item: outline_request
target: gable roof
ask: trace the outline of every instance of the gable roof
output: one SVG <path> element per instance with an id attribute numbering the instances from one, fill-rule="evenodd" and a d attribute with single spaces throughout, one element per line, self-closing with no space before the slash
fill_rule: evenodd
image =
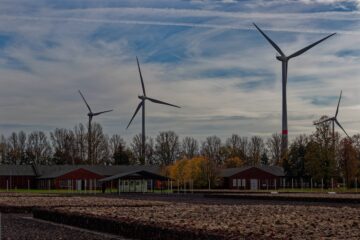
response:
<path id="1" fill-rule="evenodd" d="M 113 181 L 111 180 L 122 179 L 128 179 L 134 177 L 139 177 L 143 179 L 150 179 L 163 181 L 170 180 L 170 178 L 157 174 L 144 170 L 140 170 L 138 171 L 128 172 L 122 173 L 99 180 L 100 182 Z"/>
<path id="2" fill-rule="evenodd" d="M 5 164 L 7 165 L 0 165 L 0 176 L 35 176 L 35 174 L 31 165 L 11 165 Z"/>
<path id="3" fill-rule="evenodd" d="M 37 177 L 41 179 L 48 178 L 55 178 L 61 176 L 65 174 L 81 168 L 99 175 L 106 177 L 115 175 L 120 173 L 137 171 L 144 170 L 152 173 L 159 174 L 160 172 L 160 166 L 142 165 L 115 165 L 111 166 L 107 165 L 0 165 L 0 176 L 32 176 Z"/>
<path id="4" fill-rule="evenodd" d="M 245 167 L 235 168 L 230 168 L 221 170 L 220 175 L 222 177 L 227 178 L 225 177 L 230 177 L 238 173 L 243 172 L 247 170 L 252 168 L 256 168 L 260 170 L 271 174 L 275 176 L 281 177 L 285 176 L 285 173 L 283 168 L 278 166 L 243 166 Z"/>

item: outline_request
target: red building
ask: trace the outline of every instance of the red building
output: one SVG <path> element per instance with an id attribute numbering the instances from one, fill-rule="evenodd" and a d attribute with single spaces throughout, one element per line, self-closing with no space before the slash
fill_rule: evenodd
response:
<path id="1" fill-rule="evenodd" d="M 253 190 L 262 189 L 276 189 L 283 186 L 285 182 L 285 174 L 283 168 L 275 166 L 245 166 L 247 167 L 235 168 L 223 169 L 220 174 L 223 181 L 223 188 L 230 189 L 242 189 L 246 190 L 249 189 Z"/>
<path id="2" fill-rule="evenodd" d="M 0 189 L 25 189 L 29 188 L 48 189 L 86 190 L 90 190 L 101 189 L 102 185 L 99 181 L 101 179 L 119 174 L 129 173 L 143 170 L 157 174 L 160 174 L 160 167 L 156 166 L 119 165 L 114 166 L 96 165 L 54 165 L 50 166 L 46 165 L 0 165 Z M 107 187 L 111 187 L 112 182 L 107 182 Z"/>
<path id="3" fill-rule="evenodd" d="M 34 171 L 31 165 L 0 165 L 0 188 L 3 189 L 19 189 L 34 188 L 35 186 L 35 181 L 36 175 L 35 177 Z"/>

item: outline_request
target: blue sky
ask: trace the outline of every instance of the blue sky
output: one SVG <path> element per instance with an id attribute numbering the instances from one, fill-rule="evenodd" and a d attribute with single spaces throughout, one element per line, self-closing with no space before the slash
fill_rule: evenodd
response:
<path id="1" fill-rule="evenodd" d="M 334 31 L 338 34 L 289 62 L 288 99 L 289 133 L 291 138 L 301 133 L 311 133 L 314 129 L 312 122 L 324 114 L 331 115 L 335 112 L 338 96 L 342 88 L 343 94 L 339 119 L 350 134 L 358 133 L 360 118 L 360 66 L 360 1 L 322 0 L 305 0 L 197 1 L 135 1 L 111 1 L 107 0 L 85 1 L 47 1 L 3 0 L 0 6 L 0 74 L 1 78 L 0 97 L 0 132 L 6 135 L 13 131 L 49 130 L 59 127 L 71 128 L 78 123 L 87 121 L 87 110 L 77 92 L 80 88 L 95 112 L 114 107 L 114 112 L 96 118 L 107 134 L 118 133 L 128 140 L 140 131 L 140 115 L 136 117 L 131 128 L 124 130 L 138 103 L 137 95 L 142 91 L 134 57 L 139 56 L 148 96 L 180 105 L 181 109 L 147 103 L 147 133 L 153 137 L 160 131 L 173 130 L 183 137 L 189 135 L 201 139 L 211 135 L 218 135 L 224 139 L 234 133 L 245 136 L 260 135 L 265 137 L 281 130 L 281 65 L 275 58 L 276 53 L 251 24 L 255 21 L 288 55 Z"/>

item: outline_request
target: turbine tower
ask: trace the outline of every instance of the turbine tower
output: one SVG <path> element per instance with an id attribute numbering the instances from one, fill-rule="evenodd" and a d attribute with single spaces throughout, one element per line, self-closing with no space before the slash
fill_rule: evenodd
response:
<path id="1" fill-rule="evenodd" d="M 276 59 L 282 62 L 282 141 L 281 146 L 282 156 L 281 154 L 282 159 L 286 157 L 288 146 L 288 131 L 287 108 L 287 94 L 286 90 L 287 84 L 288 62 L 290 59 L 298 56 L 304 53 L 313 47 L 330 37 L 337 33 L 333 33 L 306 47 L 297 51 L 294 53 L 288 56 L 285 55 L 278 45 L 269 38 L 254 22 L 253 24 L 257 29 L 275 49 L 281 56 L 276 56 Z"/>
<path id="2" fill-rule="evenodd" d="M 341 100 L 342 95 L 342 91 L 341 90 L 340 96 L 338 102 L 337 108 L 334 116 L 318 122 L 313 125 L 318 125 L 323 123 L 331 121 L 332 123 L 332 130 L 333 146 L 335 146 L 335 124 L 339 126 L 346 135 L 348 137 L 351 139 L 350 137 L 342 126 L 337 119 L 338 114 L 339 112 L 339 108 Z"/>
<path id="3" fill-rule="evenodd" d="M 128 129 L 134 118 L 138 112 L 141 107 L 142 109 L 142 139 L 141 154 L 141 158 L 143 158 L 145 163 L 145 144 L 146 140 L 145 135 L 145 101 L 148 100 L 155 103 L 160 104 L 166 105 L 178 108 L 180 108 L 181 107 L 168 103 L 155 99 L 148 97 L 147 97 L 145 89 L 145 87 L 141 71 L 139 62 L 137 56 L 136 58 L 137 64 L 140 78 L 142 87 L 143 95 L 137 97 L 141 100 L 136 109 L 126 129 Z"/>
<path id="4" fill-rule="evenodd" d="M 89 105 L 85 99 L 85 98 L 79 89 L 78 91 L 86 105 L 89 111 L 88 115 L 87 113 L 89 119 L 88 124 L 88 160 L 89 164 L 93 164 L 92 153 L 92 129 L 91 125 L 92 119 L 94 116 L 97 116 L 101 114 L 113 111 L 114 110 L 108 110 L 95 113 L 93 113 Z"/>

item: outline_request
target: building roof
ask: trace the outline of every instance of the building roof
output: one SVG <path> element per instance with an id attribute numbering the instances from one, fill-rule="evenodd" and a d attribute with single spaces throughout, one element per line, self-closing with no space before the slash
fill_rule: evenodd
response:
<path id="1" fill-rule="evenodd" d="M 140 171 L 127 172 L 118 174 L 110 177 L 104 178 L 98 181 L 103 182 L 110 181 L 120 179 L 130 179 L 134 178 L 149 179 L 164 181 L 170 180 L 170 178 L 154 173 L 144 170 L 138 170 Z"/>
<path id="2" fill-rule="evenodd" d="M 35 176 L 34 171 L 31 165 L 0 165 L 0 176 Z"/>
<path id="3" fill-rule="evenodd" d="M 140 165 L 115 165 L 111 166 L 99 165 L 0 165 L 0 176 L 32 176 L 37 177 L 40 179 L 50 179 L 58 177 L 78 169 L 83 169 L 105 177 L 115 175 L 120 173 L 137 171 L 144 170 L 152 173 L 159 174 L 160 172 L 160 166 Z"/>
<path id="4" fill-rule="evenodd" d="M 274 166 L 243 166 L 245 167 L 235 168 L 230 168 L 221 170 L 220 175 L 222 177 L 230 177 L 236 174 L 247 170 L 252 168 L 256 168 L 260 170 L 271 174 L 275 176 L 281 177 L 285 176 L 285 173 L 283 168 L 282 167 Z"/>

